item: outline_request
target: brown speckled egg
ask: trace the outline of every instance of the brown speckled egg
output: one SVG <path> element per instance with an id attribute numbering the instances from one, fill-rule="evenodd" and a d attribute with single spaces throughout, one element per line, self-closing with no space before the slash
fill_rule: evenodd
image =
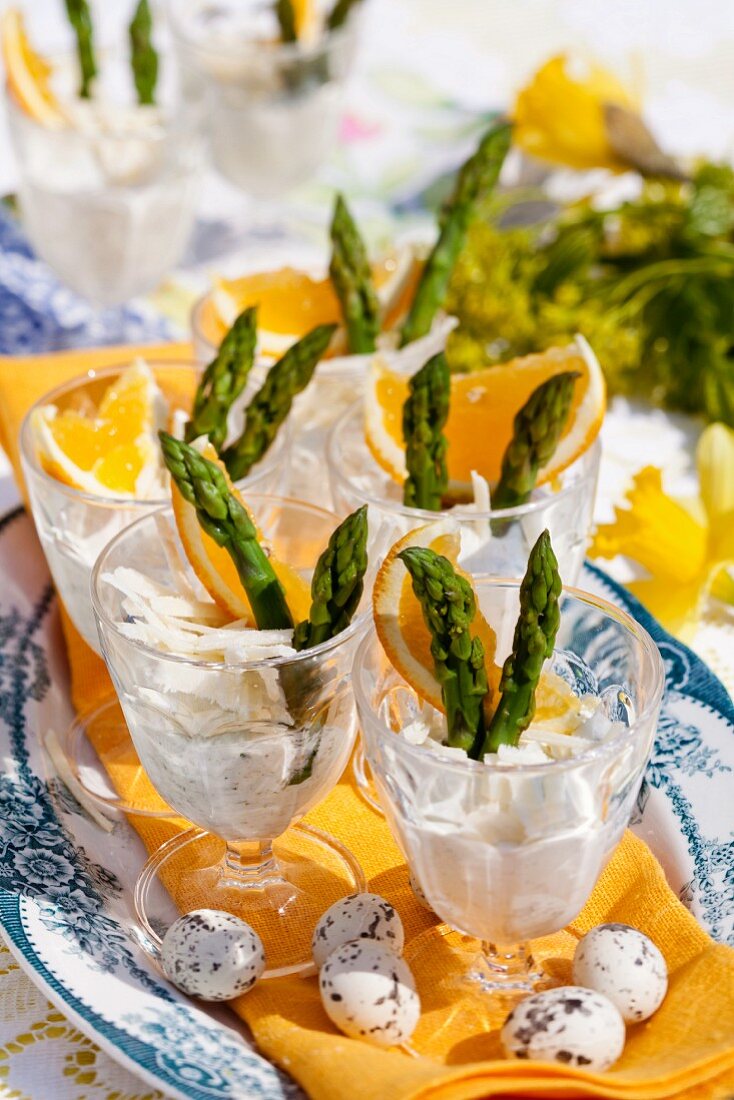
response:
<path id="1" fill-rule="evenodd" d="M 606 923 L 591 929 L 578 943 L 573 960 L 573 978 L 576 984 L 599 992 L 615 1004 L 626 1022 L 633 1023 L 645 1020 L 655 1012 L 667 993 L 668 979 L 666 963 L 660 951 L 648 937 L 633 927 L 619 923 Z"/>
<path id="2" fill-rule="evenodd" d="M 610 1067 L 621 1055 L 625 1041 L 625 1024 L 617 1008 L 606 998 L 594 991 L 576 986 L 567 986 L 542 991 L 523 1000 L 508 1016 L 501 1031 L 501 1041 L 508 1056 L 520 1059 L 554 1061 L 566 1065 L 602 1071 Z"/>
<path id="3" fill-rule="evenodd" d="M 404 932 L 401 920 L 395 908 L 385 899 L 375 894 L 365 892 L 346 896 L 335 903 L 319 918 L 312 937 L 312 951 L 315 964 L 319 968 L 336 948 L 353 939 L 369 940 L 380 943 L 397 954 L 401 954 L 404 946 Z"/>
<path id="4" fill-rule="evenodd" d="M 420 1003 L 411 971 L 404 961 L 384 946 L 368 940 L 353 940 L 336 949 L 326 960 L 319 973 L 319 986 L 324 1009 L 334 1024 L 349 1037 L 363 1040 L 381 1047 L 391 1047 L 407 1041 L 416 1027 L 420 1014 Z"/>

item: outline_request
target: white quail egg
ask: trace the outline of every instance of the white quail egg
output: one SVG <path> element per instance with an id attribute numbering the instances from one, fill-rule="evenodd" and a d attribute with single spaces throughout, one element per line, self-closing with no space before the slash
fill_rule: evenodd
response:
<path id="1" fill-rule="evenodd" d="M 201 909 L 189 912 L 177 919 L 167 931 L 162 942 L 161 959 L 164 972 L 171 982 L 188 995 L 211 1001 L 229 1000 L 247 992 L 261 976 L 265 968 L 265 953 L 261 939 L 247 923 L 233 915 L 219 910 Z"/>
<path id="2" fill-rule="evenodd" d="M 666 995 L 668 984 L 667 966 L 661 952 L 649 938 L 633 927 L 619 923 L 606 923 L 593 928 L 578 942 L 573 961 L 573 978 L 575 983 L 603 994 L 617 1007 L 625 1021 L 631 1023 L 646 1020 L 657 1010 Z"/>
<path id="3" fill-rule="evenodd" d="M 371 893 L 360 893 L 347 896 L 334 903 L 323 915 L 317 923 L 312 938 L 312 954 L 317 967 L 322 966 L 328 956 L 338 947 L 354 939 L 367 940 L 381 943 L 398 955 L 402 953 L 404 942 L 404 932 L 401 920 L 395 908 L 383 898 Z"/>
<path id="4" fill-rule="evenodd" d="M 617 1008 L 606 998 L 595 991 L 575 986 L 567 986 L 542 991 L 523 1000 L 508 1016 L 501 1031 L 501 1040 L 506 1053 L 520 1059 L 555 1061 L 563 1064 L 602 1071 L 608 1068 L 619 1058 L 625 1044 L 625 1024 Z"/>
<path id="5" fill-rule="evenodd" d="M 416 1027 L 420 1014 L 420 1001 L 411 972 L 405 961 L 384 945 L 364 940 L 353 940 L 337 948 L 326 960 L 319 973 L 319 985 L 323 1005 L 328 1016 L 338 1028 L 351 1038 L 362 1039 L 381 1047 L 390 1047 L 408 1040 Z"/>

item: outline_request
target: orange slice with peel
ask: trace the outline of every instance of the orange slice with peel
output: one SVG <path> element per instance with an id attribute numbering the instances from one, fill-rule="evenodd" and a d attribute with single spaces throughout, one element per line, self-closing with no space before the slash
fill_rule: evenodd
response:
<path id="1" fill-rule="evenodd" d="M 329 278 L 315 279 L 306 272 L 290 267 L 257 273 L 231 280 L 216 277 L 211 293 L 202 306 L 201 322 L 206 340 L 217 346 L 240 312 L 248 306 L 257 305 L 259 350 L 265 355 L 278 357 L 317 324 L 341 323 L 340 307 Z M 420 265 L 409 248 L 386 256 L 373 266 L 373 278 L 383 314 L 383 328 L 391 329 L 406 311 L 420 271 Z"/>
<path id="2" fill-rule="evenodd" d="M 156 436 L 157 430 L 166 422 L 167 404 L 148 365 L 141 359 L 127 368 L 107 387 L 98 406 L 60 409 L 53 405 L 42 406 L 34 412 L 31 422 L 42 466 L 53 477 L 71 487 L 100 496 L 146 496 L 148 487 L 158 482 L 161 468 Z"/>
<path id="3" fill-rule="evenodd" d="M 296 32 L 298 39 L 308 38 L 312 33 L 315 26 L 316 12 L 314 0 L 293 0 L 293 6 Z"/>
<path id="4" fill-rule="evenodd" d="M 440 685 L 436 679 L 431 651 L 431 635 L 423 617 L 421 606 L 413 591 L 410 575 L 398 556 L 403 549 L 414 546 L 427 547 L 449 559 L 460 574 L 472 584 L 472 578 L 457 566 L 461 543 L 460 530 L 456 521 L 447 518 L 413 530 L 399 540 L 388 553 L 376 577 L 373 593 L 373 609 L 376 631 L 386 654 L 393 666 L 423 699 L 439 710 L 443 710 Z M 490 689 L 488 703 L 496 696 L 502 670 L 495 664 L 496 634 L 480 612 L 478 605 L 472 631 L 483 642 Z"/>
<path id="5" fill-rule="evenodd" d="M 203 531 L 198 521 L 195 507 L 185 499 L 173 480 L 171 486 L 173 510 L 180 539 L 187 557 L 196 575 L 216 604 L 234 620 L 242 620 L 255 628 L 255 620 L 234 563 L 226 550 L 216 544 L 212 538 Z M 308 617 L 311 603 L 310 586 L 295 570 L 275 556 L 258 529 L 259 541 L 268 554 L 272 566 L 284 590 L 286 600 L 295 624 Z M 246 503 L 229 478 L 225 468 L 210 443 L 200 448 L 204 458 L 218 465 L 226 478 L 229 489 L 256 522 Z"/>
<path id="6" fill-rule="evenodd" d="M 0 22 L 0 46 L 7 76 L 8 86 L 14 98 L 27 114 L 43 125 L 56 128 L 66 125 L 66 119 L 57 100 L 50 87 L 51 66 L 32 49 L 27 34 L 22 13 L 17 9 L 11 8 L 5 11 Z"/>
<path id="7" fill-rule="evenodd" d="M 567 425 L 550 463 L 540 472 L 539 483 L 550 482 L 590 447 L 600 430 L 606 407 L 606 391 L 603 374 L 594 353 L 581 336 L 568 347 L 551 349 L 474 372 L 452 375 L 450 410 L 445 432 L 448 442 L 449 477 L 454 486 L 469 486 L 473 470 L 493 484 L 499 479 L 503 454 L 512 436 L 514 416 L 536 388 L 555 374 L 571 370 L 579 372 Z M 365 431 L 367 444 L 380 466 L 401 485 L 406 475 L 402 429 L 402 408 L 408 393 L 408 376 L 393 369 L 377 356 L 371 365 L 367 382 Z"/>

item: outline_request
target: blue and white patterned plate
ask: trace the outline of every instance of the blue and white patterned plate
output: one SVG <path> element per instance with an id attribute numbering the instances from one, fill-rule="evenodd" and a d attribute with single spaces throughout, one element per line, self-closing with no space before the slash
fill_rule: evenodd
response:
<path id="1" fill-rule="evenodd" d="M 299 1095 L 294 1085 L 254 1052 L 232 1014 L 225 1010 L 205 1010 L 182 998 L 150 966 L 136 942 L 129 890 L 145 857 L 141 843 L 123 820 L 109 832 L 93 821 L 56 781 L 47 784 L 41 737 L 50 726 L 60 730 L 72 718 L 67 671 L 55 600 L 45 562 L 28 517 L 16 510 L 0 522 L 0 754 L 0 913 L 9 947 L 22 966 L 57 1006 L 112 1056 L 170 1096 L 195 1100 L 261 1098 L 273 1100 Z M 638 803 L 634 829 L 648 841 L 664 867 L 670 883 L 715 938 L 734 943 L 734 807 L 730 795 L 734 756 L 734 707 L 724 688 L 693 653 L 667 635 L 637 602 L 599 570 L 588 565 L 580 584 L 613 600 L 634 614 L 658 641 L 666 663 L 667 688 L 654 755 Z"/>

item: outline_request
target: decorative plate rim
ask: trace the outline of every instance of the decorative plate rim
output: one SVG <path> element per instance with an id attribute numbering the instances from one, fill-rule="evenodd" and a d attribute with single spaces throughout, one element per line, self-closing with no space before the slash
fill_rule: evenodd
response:
<path id="1" fill-rule="evenodd" d="M 0 891 L 0 916 L 3 938 L 24 971 L 59 1009 L 68 1015 L 79 1029 L 97 1042 L 104 1051 L 147 1083 L 181 1100 L 203 1100 L 204 1094 L 193 1082 L 190 1086 L 174 1079 L 160 1060 L 161 1051 L 155 1044 L 122 1029 L 98 1013 L 52 973 L 28 936 L 22 920 L 23 899 L 21 895 L 3 887 Z M 685 682 L 680 691 L 681 696 L 691 699 L 695 705 L 723 720 L 734 734 L 734 704 L 723 684 L 696 654 L 665 631 L 635 597 L 597 566 L 586 561 L 584 569 L 616 602 L 631 613 L 648 631 L 658 644 L 683 657 L 695 674 L 693 683 Z M 685 799 L 677 805 L 667 791 L 676 821 L 695 863 L 694 844 L 697 825 L 692 806 Z M 269 1090 L 267 1085 L 257 1095 L 275 1100 L 289 1094 L 291 1086 L 285 1081 Z M 0 536 L 17 519 L 24 515 L 23 508 L 17 508 L 0 518 Z M 264 1057 L 243 1047 L 244 1053 L 251 1053 L 254 1068 L 272 1072 L 273 1067 Z M 184 1003 L 177 1003 L 173 1008 L 194 1011 Z M 239 1091 L 229 1095 L 244 1098 L 246 1093 Z M 697 873 L 707 868 L 696 868 Z"/>

